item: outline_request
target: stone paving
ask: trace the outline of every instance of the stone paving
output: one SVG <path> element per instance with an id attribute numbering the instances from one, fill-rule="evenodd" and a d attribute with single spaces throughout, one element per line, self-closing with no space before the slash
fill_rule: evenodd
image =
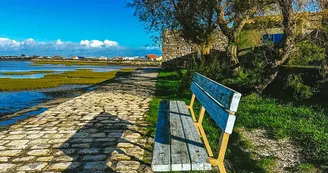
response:
<path id="1" fill-rule="evenodd" d="M 52 108 L 41 114 L 18 123 L 0 131 L 0 172 L 16 172 L 20 173 L 31 172 L 77 172 L 81 173 L 88 172 L 150 172 L 149 165 L 143 161 L 146 148 L 147 139 L 145 135 L 145 130 L 146 122 L 144 118 L 145 113 L 148 109 L 151 98 L 155 91 L 155 80 L 158 74 L 156 69 L 144 69 L 134 72 L 131 76 L 125 77 L 120 77 L 113 82 L 104 84 L 96 90 L 72 99 Z"/>

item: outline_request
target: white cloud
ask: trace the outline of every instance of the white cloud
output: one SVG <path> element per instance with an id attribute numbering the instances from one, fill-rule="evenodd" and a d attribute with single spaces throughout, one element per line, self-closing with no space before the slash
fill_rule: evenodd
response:
<path id="1" fill-rule="evenodd" d="M 11 40 L 7 38 L 0 38 L 0 46 L 5 47 L 15 47 L 20 46 L 21 43 L 20 43 L 15 40 Z"/>
<path id="2" fill-rule="evenodd" d="M 63 43 L 59 38 L 56 42 L 57 45 L 62 45 Z"/>
<path id="3" fill-rule="evenodd" d="M 103 42 L 106 47 L 117 46 L 118 46 L 118 43 L 114 41 L 106 40 Z"/>
<path id="4" fill-rule="evenodd" d="M 81 45 L 85 45 L 88 46 L 89 45 L 89 41 L 87 40 L 81 40 L 80 43 Z"/>
<path id="5" fill-rule="evenodd" d="M 118 46 L 118 43 L 114 41 L 107 40 L 103 40 L 105 41 L 103 42 L 99 40 L 90 40 L 92 41 L 86 40 L 82 40 L 80 41 L 80 45 L 82 45 L 88 47 L 95 48 L 99 48 L 104 47 L 102 46 L 109 47 Z"/>
<path id="6" fill-rule="evenodd" d="M 34 45 L 36 43 L 34 39 L 33 38 L 29 38 L 25 40 L 22 42 L 22 43 L 26 45 Z M 41 43 L 42 43 L 42 42 L 41 41 Z"/>
<path id="7" fill-rule="evenodd" d="M 142 49 L 151 50 L 158 50 L 161 48 L 157 46 L 145 46 L 141 48 L 144 48 Z"/>
<path id="8" fill-rule="evenodd" d="M 82 40 L 78 42 L 63 41 L 60 39 L 52 41 L 44 42 L 37 41 L 32 38 L 27 39 L 22 41 L 19 41 L 7 38 L 0 38 L 0 55 L 18 55 L 22 54 L 31 55 L 54 55 L 71 56 L 75 55 L 84 56 L 109 56 L 107 57 L 116 56 L 143 56 L 148 53 L 161 54 L 161 50 L 159 48 L 151 47 L 145 47 L 133 48 L 121 46 L 115 41 L 112 41 L 107 39 L 103 41 L 97 40 Z"/>

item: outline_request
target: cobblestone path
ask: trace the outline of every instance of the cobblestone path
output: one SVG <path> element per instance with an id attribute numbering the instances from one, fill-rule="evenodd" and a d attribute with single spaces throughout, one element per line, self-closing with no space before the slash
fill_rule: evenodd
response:
<path id="1" fill-rule="evenodd" d="M 46 112 L 18 123 L 0 131 L 0 172 L 17 172 L 21 173 L 28 172 L 90 172 L 94 173 L 101 172 L 145 172 L 150 170 L 143 161 L 146 148 L 147 139 L 144 134 L 146 123 L 143 116 L 149 107 L 149 102 L 155 90 L 155 80 L 158 74 L 156 69 L 145 69 L 136 71 L 130 77 L 120 77 L 113 82 L 104 84 L 96 90 L 72 99 L 46 111 Z"/>

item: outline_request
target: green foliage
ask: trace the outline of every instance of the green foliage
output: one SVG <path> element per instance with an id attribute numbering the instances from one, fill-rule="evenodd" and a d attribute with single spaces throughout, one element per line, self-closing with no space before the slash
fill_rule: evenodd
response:
<path id="1" fill-rule="evenodd" d="M 262 41 L 262 37 L 264 33 L 263 31 L 255 30 L 243 30 L 238 37 L 238 42 L 237 40 L 238 47 L 241 51 L 241 49 L 257 47 L 257 46 L 261 45 Z"/>
<path id="2" fill-rule="evenodd" d="M 194 65 L 192 69 L 189 70 L 191 73 L 196 71 L 210 78 L 230 87 L 234 87 L 234 88 L 242 90 L 249 91 L 251 87 L 261 82 L 262 76 L 261 78 L 261 73 L 263 69 L 264 65 L 264 61 L 261 59 L 261 55 L 257 54 L 254 54 L 252 63 L 249 68 L 244 67 L 240 67 L 232 71 L 229 67 L 227 60 L 224 55 L 213 53 L 212 54 L 202 58 L 204 59 L 198 65 Z M 190 83 L 193 73 L 188 76 Z"/>
<path id="3" fill-rule="evenodd" d="M 307 99 L 311 98 L 313 95 L 314 89 L 313 89 L 309 86 L 305 85 L 302 79 L 302 78 L 301 74 L 295 75 L 297 74 L 290 74 L 287 78 L 286 87 L 289 87 L 293 89 L 294 91 L 294 98 L 299 99 L 297 100 Z"/>
<path id="4" fill-rule="evenodd" d="M 298 172 L 301 173 L 316 173 L 320 172 L 314 165 L 307 163 L 301 163 L 299 167 L 298 168 Z"/>
<path id="5" fill-rule="evenodd" d="M 293 65 L 312 66 L 320 66 L 325 59 L 325 49 L 312 43 L 308 40 L 303 41 L 299 42 L 297 44 L 298 51 L 293 55 L 288 63 L 289 65 Z"/>

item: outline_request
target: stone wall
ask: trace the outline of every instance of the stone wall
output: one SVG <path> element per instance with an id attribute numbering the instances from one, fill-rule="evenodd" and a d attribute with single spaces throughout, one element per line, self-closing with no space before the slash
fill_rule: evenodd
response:
<path id="1" fill-rule="evenodd" d="M 199 51 L 198 46 L 190 42 L 179 36 L 179 32 L 173 31 L 165 30 L 167 31 L 163 31 L 162 40 L 162 52 L 163 60 L 164 62 L 175 58 L 182 57 L 186 56 L 186 55 L 194 53 Z M 213 49 L 218 50 L 224 51 L 227 45 L 227 40 L 225 36 L 224 37 L 222 33 L 218 33 L 216 38 L 217 42 L 215 44 Z"/>

